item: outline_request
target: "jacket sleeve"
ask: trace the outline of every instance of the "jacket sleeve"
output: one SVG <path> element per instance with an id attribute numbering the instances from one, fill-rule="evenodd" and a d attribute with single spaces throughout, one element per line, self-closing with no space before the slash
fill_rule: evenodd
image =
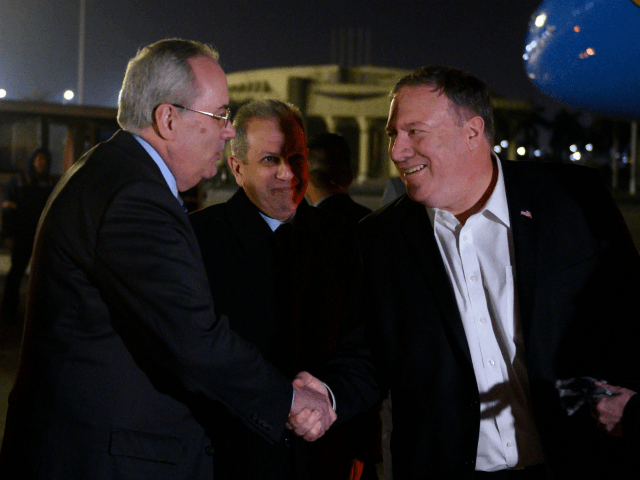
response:
<path id="1" fill-rule="evenodd" d="M 290 381 L 264 360 L 257 348 L 243 340 L 229 329 L 228 321 L 224 316 L 216 317 L 197 243 L 186 214 L 164 186 L 153 182 L 132 182 L 120 190 L 105 210 L 98 227 L 94 264 L 95 278 L 112 313 L 112 323 L 138 364 L 151 375 L 169 378 L 190 393 L 220 402 L 250 428 L 270 441 L 278 441 L 283 432 L 292 399 L 292 387 Z"/>

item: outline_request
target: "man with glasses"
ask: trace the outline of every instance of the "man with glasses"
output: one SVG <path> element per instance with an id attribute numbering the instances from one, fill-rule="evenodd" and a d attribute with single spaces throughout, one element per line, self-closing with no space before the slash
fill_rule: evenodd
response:
<path id="1" fill-rule="evenodd" d="M 95 478 L 212 479 L 214 450 L 209 439 L 217 427 L 211 420 L 211 412 L 222 405 L 244 425 L 267 442 L 280 442 L 290 410 L 296 414 L 307 404 L 325 419 L 323 429 L 335 418 L 327 397 L 305 388 L 292 387 L 291 380 L 264 360 L 257 349 L 229 330 L 228 318 L 216 315 L 197 242 L 177 194 L 214 175 L 225 142 L 236 134 L 229 121 L 227 81 L 212 47 L 185 40 L 164 40 L 143 48 L 129 63 L 120 97 L 118 120 L 123 129 L 107 142 L 96 146 L 67 172 L 54 191 L 41 219 L 32 266 L 21 366 L 10 399 L 0 463 L 1 479 L 82 479 Z"/>
<path id="2" fill-rule="evenodd" d="M 206 208 L 190 215 L 200 246 L 211 287 L 216 313 L 229 316 L 231 328 L 256 345 L 265 357 L 292 380 L 301 370 L 311 370 L 334 352 L 340 334 L 357 318 L 359 275 L 358 256 L 354 249 L 352 235 L 328 214 L 307 204 L 304 198 L 308 183 L 307 150 L 304 124 L 297 108 L 275 99 L 250 102 L 240 108 L 234 121 L 236 136 L 231 142 L 232 154 L 227 161 L 240 188 L 229 201 Z M 360 464 L 353 460 L 371 451 L 362 442 L 363 434 L 356 437 L 357 425 L 348 423 L 337 427 L 316 443 L 310 444 L 292 436 L 285 436 L 280 443 L 269 445 L 225 410 L 217 412 L 214 447 L 220 456 L 215 465 L 215 478 L 219 480 L 261 480 L 325 479 L 344 480 L 358 477 Z"/>

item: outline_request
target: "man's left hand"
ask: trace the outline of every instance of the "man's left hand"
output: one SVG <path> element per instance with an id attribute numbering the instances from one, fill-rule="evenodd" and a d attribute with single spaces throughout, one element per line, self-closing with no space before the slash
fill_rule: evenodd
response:
<path id="1" fill-rule="evenodd" d="M 603 387 L 612 392 L 613 396 L 599 400 L 592 408 L 592 415 L 597 421 L 600 429 L 613 436 L 622 436 L 622 419 L 624 408 L 629 400 L 636 392 L 622 387 L 614 386 L 598 382 L 594 382 L 599 386 Z"/>

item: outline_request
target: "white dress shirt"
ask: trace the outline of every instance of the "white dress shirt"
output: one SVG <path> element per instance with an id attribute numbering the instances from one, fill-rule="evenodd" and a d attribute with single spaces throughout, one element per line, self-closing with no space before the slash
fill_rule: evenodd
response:
<path id="1" fill-rule="evenodd" d="M 521 468 L 542 463 L 543 459 L 537 432 L 531 410 L 523 340 L 517 304 L 513 243 L 502 170 L 498 161 L 498 179 L 494 191 L 481 211 L 469 217 L 463 227 L 449 211 L 427 208 L 443 260 L 454 290 L 470 351 L 481 402 L 481 420 L 477 455 L 476 470 L 495 471 L 510 468 Z"/>

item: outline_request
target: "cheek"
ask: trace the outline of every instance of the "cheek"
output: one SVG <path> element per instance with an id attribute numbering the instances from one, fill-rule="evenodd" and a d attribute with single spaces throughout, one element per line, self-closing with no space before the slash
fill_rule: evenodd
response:
<path id="1" fill-rule="evenodd" d="M 301 184 L 307 185 L 306 184 L 308 183 L 309 177 L 308 169 L 303 167 L 302 167 L 299 172 L 298 171 L 296 175 L 299 180 L 300 180 Z"/>

